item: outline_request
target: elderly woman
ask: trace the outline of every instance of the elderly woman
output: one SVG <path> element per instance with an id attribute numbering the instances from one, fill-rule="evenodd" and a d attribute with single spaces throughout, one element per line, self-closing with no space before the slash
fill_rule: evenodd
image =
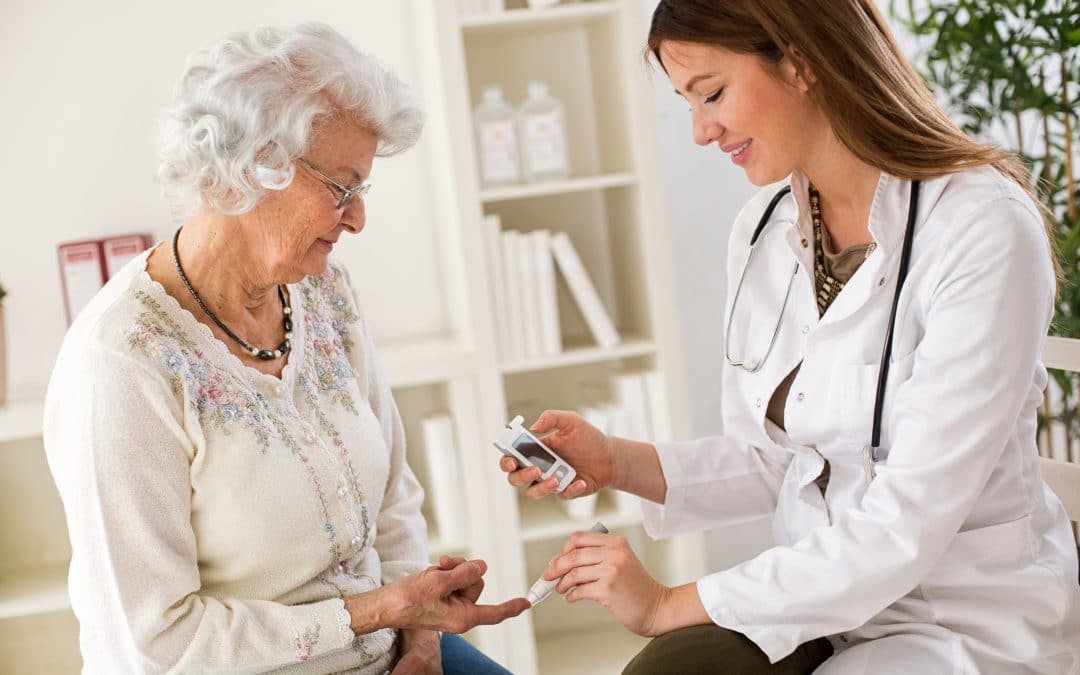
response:
<path id="1" fill-rule="evenodd" d="M 230 672 L 506 672 L 456 636 L 442 636 L 515 616 L 529 605 L 521 598 L 498 605 L 477 605 L 485 563 L 446 558 L 427 568 L 421 488 L 406 463 L 402 424 L 346 271 L 329 256 L 341 236 L 362 231 L 373 159 L 412 147 L 421 131 L 421 116 L 401 82 L 324 25 L 239 33 L 191 62 L 163 125 L 160 174 L 165 196 L 186 215 L 173 238 L 132 262 L 109 282 L 72 326 L 57 361 L 48 393 L 45 435 L 47 456 L 64 502 L 73 550 L 69 587 L 87 673 Z"/>

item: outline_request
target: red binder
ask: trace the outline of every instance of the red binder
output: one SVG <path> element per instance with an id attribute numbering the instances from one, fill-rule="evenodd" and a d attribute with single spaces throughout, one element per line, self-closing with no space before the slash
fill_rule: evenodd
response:
<path id="1" fill-rule="evenodd" d="M 125 264 L 149 247 L 150 237 L 146 234 L 134 234 L 103 239 L 64 243 L 59 245 L 58 252 L 66 318 L 69 324 L 104 285 L 108 279 Z"/>

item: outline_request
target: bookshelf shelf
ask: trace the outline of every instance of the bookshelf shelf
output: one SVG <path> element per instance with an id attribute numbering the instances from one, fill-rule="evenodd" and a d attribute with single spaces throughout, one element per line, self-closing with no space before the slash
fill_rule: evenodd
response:
<path id="1" fill-rule="evenodd" d="M 5 619 L 37 615 L 69 609 L 70 601 L 67 592 L 67 576 L 68 564 L 65 562 L 42 565 L 23 570 L 12 570 L 0 572 L 0 619 Z"/>
<path id="2" fill-rule="evenodd" d="M 638 636 L 618 626 L 605 626 L 589 630 L 572 630 L 543 634 L 538 639 L 539 672 L 545 675 L 578 675 L 586 672 L 592 675 L 619 675 L 635 654 L 648 644 L 649 638 Z"/>
<path id="3" fill-rule="evenodd" d="M 601 0 L 594 0 L 574 5 L 566 5 L 540 9 L 511 9 L 491 14 L 467 17 L 461 20 L 462 29 L 469 35 L 497 34 L 547 27 L 573 25 L 600 18 L 612 16 L 620 10 L 617 2 Z"/>
<path id="4" fill-rule="evenodd" d="M 580 192 L 632 186 L 638 181 L 633 173 L 615 173 L 611 174 L 579 177 L 533 184 L 527 184 L 484 189 L 480 194 L 481 202 L 491 203 Z"/>
<path id="5" fill-rule="evenodd" d="M 44 405 L 42 399 L 11 402 L 0 408 L 0 443 L 4 443 L 40 437 L 42 430 Z"/>
<path id="6" fill-rule="evenodd" d="M 624 337 L 616 347 L 604 348 L 593 346 L 570 348 L 555 356 L 529 361 L 520 361 L 503 364 L 502 373 L 509 375 L 519 373 L 540 371 L 628 358 L 654 355 L 657 347 L 653 341 L 645 339 Z"/>

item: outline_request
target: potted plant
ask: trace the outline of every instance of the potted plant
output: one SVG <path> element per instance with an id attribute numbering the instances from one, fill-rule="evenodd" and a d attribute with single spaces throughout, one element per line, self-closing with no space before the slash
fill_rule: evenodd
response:
<path id="1" fill-rule="evenodd" d="M 1077 105 L 1080 100 L 1080 4 L 1073 0 L 967 0 L 960 2 L 941 0 L 892 0 L 892 14 L 923 41 L 925 61 L 924 77 L 970 134 L 998 143 L 1018 153 L 1029 166 L 1060 263 L 1059 293 L 1051 333 L 1067 337 L 1080 337 L 1080 215 L 1075 153 L 1080 147 Z M 1080 438 L 1080 417 L 1077 406 L 1078 374 L 1051 370 L 1057 393 L 1051 395 L 1048 387 L 1041 426 L 1060 421 L 1064 430 L 1064 451 L 1057 455 L 1076 462 L 1074 439 Z M 1041 434 L 1044 450 L 1053 455 L 1053 436 L 1049 433 Z"/>

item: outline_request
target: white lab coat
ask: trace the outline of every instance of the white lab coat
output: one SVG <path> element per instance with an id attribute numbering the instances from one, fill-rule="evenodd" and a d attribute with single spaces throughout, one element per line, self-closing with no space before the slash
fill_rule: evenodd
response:
<path id="1" fill-rule="evenodd" d="M 775 662 L 806 641 L 826 636 L 837 651 L 818 673 L 990 673 L 1080 673 L 1080 591 L 1075 544 L 1062 505 L 1041 479 L 1035 446 L 1037 410 L 1047 378 L 1040 355 L 1053 309 L 1054 282 L 1042 219 L 1022 189 L 988 167 L 923 182 L 909 273 L 900 298 L 883 420 L 882 446 L 891 452 L 868 487 L 861 452 L 870 437 L 877 374 L 893 296 L 910 195 L 910 182 L 882 174 L 868 224 L 878 246 L 819 320 L 813 290 L 813 244 L 805 175 L 792 175 L 793 194 L 783 199 L 760 239 L 731 330 L 732 357 L 760 355 L 768 345 L 796 259 L 800 264 L 773 351 L 756 374 L 725 364 L 723 379 L 724 436 L 657 445 L 668 489 L 664 506 L 644 501 L 646 528 L 656 537 L 774 513 L 775 547 L 751 560 L 697 581 L 700 598 L 715 623 L 747 635 Z M 748 253 L 751 233 L 777 186 L 756 196 L 739 214 L 729 243 L 728 310 Z M 767 403 L 778 385 L 801 362 L 785 408 L 786 433 L 765 418 Z M 815 482 L 828 460 L 832 474 L 824 494 Z"/>

